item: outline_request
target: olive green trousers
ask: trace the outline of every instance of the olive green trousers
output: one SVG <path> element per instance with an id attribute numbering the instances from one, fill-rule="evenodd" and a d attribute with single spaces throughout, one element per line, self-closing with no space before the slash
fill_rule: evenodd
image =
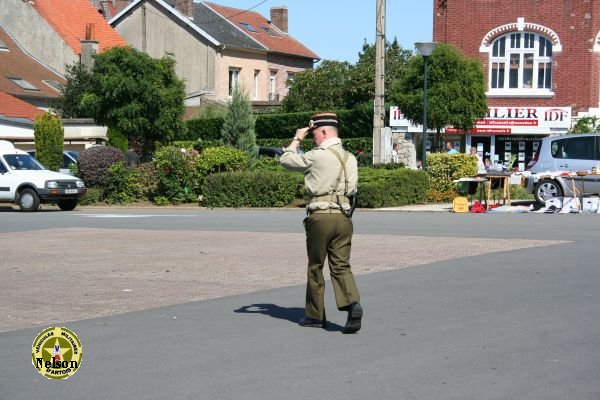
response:
<path id="1" fill-rule="evenodd" d="M 331 279 L 334 290 L 337 308 L 341 309 L 355 302 L 360 302 L 359 293 L 350 267 L 351 242 L 353 231 L 352 220 L 339 212 L 335 213 L 313 213 L 304 220 L 304 228 L 305 226 L 308 259 L 305 316 L 325 321 L 324 293 L 325 285 L 323 274 L 323 267 L 326 259 L 328 259 Z"/>

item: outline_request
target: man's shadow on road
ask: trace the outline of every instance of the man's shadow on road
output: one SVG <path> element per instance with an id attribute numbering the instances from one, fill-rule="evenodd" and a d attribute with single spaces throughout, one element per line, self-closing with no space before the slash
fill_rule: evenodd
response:
<path id="1" fill-rule="evenodd" d="M 243 306 L 233 311 L 237 313 L 257 313 L 266 315 L 274 318 L 283 319 L 296 324 L 304 315 L 304 309 L 297 307 L 283 307 L 273 304 L 251 304 L 253 305 Z M 343 327 L 328 320 L 326 330 L 329 331 L 342 331 Z"/>

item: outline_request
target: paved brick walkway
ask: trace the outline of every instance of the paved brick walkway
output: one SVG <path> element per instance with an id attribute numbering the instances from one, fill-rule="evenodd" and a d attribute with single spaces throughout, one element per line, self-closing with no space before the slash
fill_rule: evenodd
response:
<path id="1" fill-rule="evenodd" d="M 0 316 L 0 331 L 4 331 L 95 317 L 161 306 L 252 292 L 305 283 L 305 259 L 304 234 L 288 233 L 211 232 L 126 230 L 70 228 L 0 234 L 2 249 L 0 261 Z M 354 235 L 352 263 L 354 272 L 360 274 L 401 268 L 489 253 L 564 243 L 559 241 L 435 237 L 435 252 L 421 244 L 432 239 L 412 236 Z"/>

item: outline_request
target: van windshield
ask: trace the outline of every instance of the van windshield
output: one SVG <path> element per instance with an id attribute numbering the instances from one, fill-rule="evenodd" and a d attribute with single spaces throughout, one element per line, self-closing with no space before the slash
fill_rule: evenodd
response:
<path id="1" fill-rule="evenodd" d="M 3 156 L 10 169 L 15 170 L 42 170 L 47 169 L 31 156 L 27 154 L 8 154 Z"/>

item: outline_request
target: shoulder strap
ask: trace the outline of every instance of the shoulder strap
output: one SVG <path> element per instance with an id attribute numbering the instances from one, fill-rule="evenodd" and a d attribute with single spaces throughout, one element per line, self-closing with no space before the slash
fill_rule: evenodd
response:
<path id="1" fill-rule="evenodd" d="M 344 189 L 344 195 L 346 196 L 348 193 L 348 178 L 346 168 L 346 164 L 348 160 L 349 156 L 349 154 L 347 151 L 343 150 L 343 159 L 342 157 L 338 152 L 329 147 L 328 150 L 332 152 L 336 157 L 339 161 L 341 165 L 340 171 L 338 177 L 338 182 L 341 181 L 342 174 L 343 174 L 345 179 L 344 184 L 345 184 Z"/>

